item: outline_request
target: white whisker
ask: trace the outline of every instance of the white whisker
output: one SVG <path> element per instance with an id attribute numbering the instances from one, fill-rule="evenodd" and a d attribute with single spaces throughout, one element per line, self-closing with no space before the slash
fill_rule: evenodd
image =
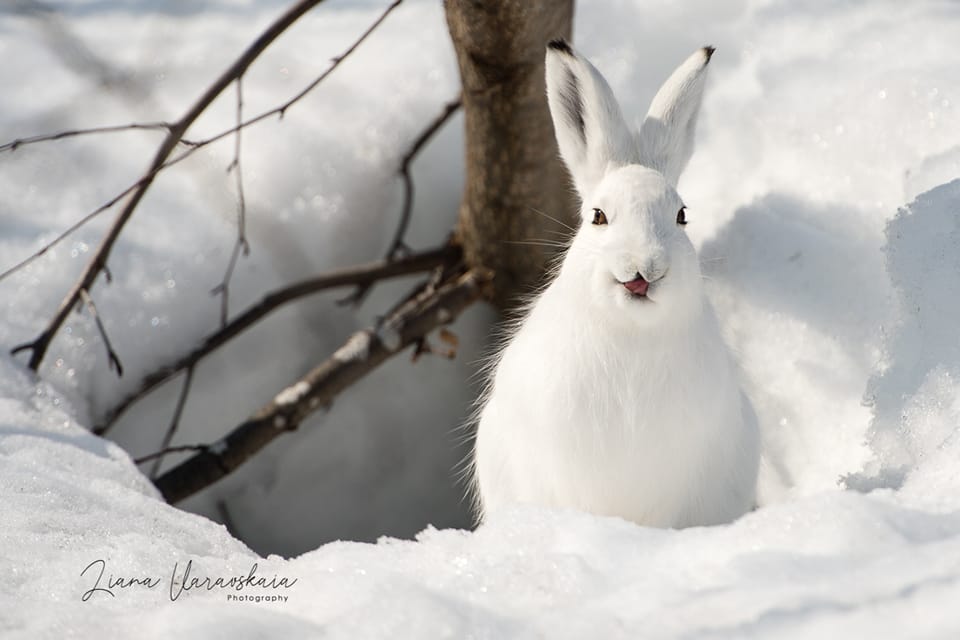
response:
<path id="1" fill-rule="evenodd" d="M 560 249 L 565 249 L 569 246 L 567 244 L 554 241 L 532 240 L 518 240 L 516 241 L 504 241 L 505 244 L 520 245 L 539 246 Z"/>
<path id="2" fill-rule="evenodd" d="M 531 210 L 540 215 L 564 227 L 575 234 L 577 230 L 559 219 L 544 212 L 536 208 L 531 207 Z"/>

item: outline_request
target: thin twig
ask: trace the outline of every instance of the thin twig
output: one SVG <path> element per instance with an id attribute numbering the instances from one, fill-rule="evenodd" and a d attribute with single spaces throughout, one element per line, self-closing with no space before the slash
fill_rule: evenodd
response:
<path id="1" fill-rule="evenodd" d="M 81 290 L 81 299 L 87 307 L 101 336 L 107 352 L 110 367 L 114 369 L 120 378 L 123 374 L 123 368 L 119 358 L 110 341 L 106 330 L 92 298 L 87 290 Z"/>
<path id="2" fill-rule="evenodd" d="M 46 244 L 40 249 L 0 274 L 0 280 L 2 280 L 39 258 L 74 232 L 95 218 L 100 214 L 112 208 L 117 202 L 137 188 L 143 179 L 141 179 L 129 186 L 122 192 L 90 213 L 86 215 L 68 228 L 51 241 Z"/>
<path id="3" fill-rule="evenodd" d="M 129 187 L 109 201 L 80 220 L 38 251 L 0 274 L 0 280 L 21 269 L 44 254 L 53 246 L 61 241 L 82 226 L 113 206 L 120 200 L 149 181 L 153 180 L 158 173 L 186 159 L 198 150 L 221 140 L 241 130 L 258 123 L 274 115 L 282 115 L 292 106 L 298 102 L 315 88 L 363 42 L 403 0 L 395 0 L 377 19 L 345 52 L 333 59 L 332 64 L 319 76 L 312 81 L 303 89 L 281 105 L 208 138 L 200 140 L 188 140 L 181 137 L 176 143 L 190 147 L 181 154 L 148 171 Z M 32 343 L 22 346 L 28 349 L 38 345 L 39 338 Z M 162 123 L 166 126 L 172 127 L 176 124 Z M 104 258 L 101 269 L 106 269 Z"/>
<path id="4" fill-rule="evenodd" d="M 304 98 L 320 84 L 335 70 L 377 29 L 393 10 L 402 4 L 403 0 L 394 0 L 364 32 L 342 53 L 332 58 L 330 66 L 292 97 L 279 105 L 209 137 L 191 141 L 182 141 L 182 143 L 194 147 L 201 148 L 230 136 L 239 130 L 244 129 L 274 116 L 278 116 L 282 119 L 289 109 Z"/>
<path id="5" fill-rule="evenodd" d="M 174 412 L 161 444 L 161 450 L 166 450 L 170 445 L 170 443 L 178 428 L 191 388 L 195 367 L 191 366 L 186 369 L 185 376 Z M 156 478 L 163 461 L 163 455 L 157 457 L 150 471 L 149 476 L 151 480 Z"/>
<path id="6" fill-rule="evenodd" d="M 152 180 L 157 174 L 166 169 L 181 162 L 189 157 L 196 151 L 205 146 L 198 143 L 190 143 L 191 147 L 179 155 L 166 161 L 163 165 L 142 176 L 128 187 L 89 213 L 62 232 L 55 238 L 40 249 L 0 274 L 1 281 L 41 257 L 48 251 L 77 230 L 114 206 L 121 200 L 148 180 Z M 108 265 L 104 264 L 101 268 L 108 282 L 113 281 Z"/>
<path id="7" fill-rule="evenodd" d="M 154 179 L 156 175 L 189 127 L 220 94 L 223 90 L 246 70 L 273 41 L 305 13 L 324 0 L 300 0 L 261 34 L 225 72 L 220 76 L 173 126 L 158 149 L 144 180 L 135 189 L 121 212 L 117 217 L 78 280 L 62 301 L 56 313 L 48 325 L 29 347 L 32 352 L 28 366 L 34 370 L 38 369 L 53 338 L 84 290 L 89 290 L 105 264 L 114 244 Z"/>
<path id="8" fill-rule="evenodd" d="M 0 145 L 0 152 L 15 151 L 22 147 L 43 142 L 60 140 L 66 138 L 97 134 L 111 133 L 135 130 L 165 131 L 170 132 L 174 125 L 167 122 L 149 122 L 147 123 L 132 123 L 124 125 L 113 125 L 67 130 L 57 132 L 49 134 L 43 134 L 20 138 Z"/>
<path id="9" fill-rule="evenodd" d="M 236 119 L 237 129 L 235 136 L 234 158 L 228 167 L 228 172 L 233 171 L 236 179 L 237 199 L 237 235 L 224 277 L 219 285 L 215 287 L 212 294 L 221 296 L 221 326 L 226 326 L 229 313 L 229 286 L 238 260 L 241 254 L 245 256 L 249 255 L 250 248 L 246 233 L 246 203 L 244 194 L 241 155 L 242 122 L 243 104 L 242 75 L 236 79 L 237 91 Z"/>
<path id="10" fill-rule="evenodd" d="M 225 274 L 221 282 L 210 291 L 211 295 L 216 296 L 220 296 L 220 314 L 221 326 L 226 326 L 228 317 L 229 307 L 229 282 L 239 258 L 245 246 L 240 237 L 235 240 L 230 256 Z"/>
<path id="11" fill-rule="evenodd" d="M 172 453 L 191 452 L 202 452 L 208 450 L 209 445 L 203 444 L 185 445 L 172 446 L 136 459 L 134 461 L 135 465 L 139 465 Z"/>
<path id="12" fill-rule="evenodd" d="M 205 338 L 197 347 L 184 356 L 144 377 L 137 389 L 128 395 L 109 411 L 98 426 L 94 427 L 94 434 L 103 435 L 128 408 L 155 388 L 187 368 L 192 367 L 202 359 L 283 305 L 305 296 L 336 287 L 361 285 L 379 280 L 404 276 L 426 271 L 439 266 L 450 266 L 458 263 L 461 257 L 460 247 L 449 245 L 393 261 L 384 260 L 356 267 L 333 271 L 283 288 L 268 294 L 258 303 L 250 307 L 218 330 Z"/>
<path id="13" fill-rule="evenodd" d="M 355 333 L 340 349 L 294 384 L 277 394 L 275 398 L 222 438 L 165 473 L 154 483 L 169 503 L 176 503 L 198 492 L 229 474 L 277 437 L 298 427 L 311 414 L 330 405 L 339 393 L 353 385 L 394 355 L 420 340 L 430 332 L 455 320 L 462 311 L 481 298 L 489 284 L 490 275 L 471 271 L 455 277 L 438 288 L 408 300 L 377 329 L 369 329 Z"/>
<path id="14" fill-rule="evenodd" d="M 244 248 L 245 256 L 249 249 L 246 234 L 246 203 L 243 184 L 242 161 L 242 130 L 239 126 L 243 121 L 243 75 L 236 80 L 237 88 L 236 120 L 238 127 L 235 138 L 235 155 L 233 167 L 236 177 L 236 186 L 238 194 L 238 241 Z"/>
<path id="15" fill-rule="evenodd" d="M 442 112 L 423 130 L 402 159 L 399 171 L 404 183 L 404 200 L 399 223 L 387 252 L 387 258 L 396 258 L 400 252 L 408 252 L 409 250 L 404 243 L 404 239 L 410 220 L 414 198 L 414 187 L 410 172 L 411 164 L 422 149 L 462 105 L 462 100 L 458 95 L 456 99 L 446 104 Z"/>
<path id="16" fill-rule="evenodd" d="M 428 126 L 419 134 L 402 159 L 398 171 L 404 186 L 404 195 L 400 218 L 392 240 L 386 252 L 386 260 L 395 260 L 411 252 L 404 240 L 411 217 L 414 199 L 414 185 L 410 171 L 412 162 L 427 143 L 462 105 L 462 99 L 459 95 L 456 99 L 446 104 L 442 112 L 432 120 Z M 351 294 L 337 302 L 342 305 L 358 305 L 365 299 L 372 287 L 372 283 L 357 287 Z"/>
<path id="17" fill-rule="evenodd" d="M 374 32 L 393 10 L 402 4 L 403 0 L 394 0 L 368 28 L 341 54 L 333 58 L 329 67 L 302 90 L 284 103 L 260 114 L 234 127 L 209 138 L 198 141 L 196 144 L 207 144 L 232 134 L 238 129 L 245 128 L 262 120 L 276 115 L 282 118 L 288 109 L 307 95 L 322 82 Z"/>
<path id="18" fill-rule="evenodd" d="M 187 144 L 191 147 L 180 154 L 168 160 L 162 165 L 149 173 L 144 175 L 121 192 L 80 219 L 38 250 L 0 274 L 1 281 L 41 257 L 52 248 L 68 237 L 77 230 L 114 206 L 126 196 L 142 185 L 145 181 L 153 179 L 160 172 L 185 160 L 202 147 L 209 143 L 187 143 L 182 139 L 181 143 Z M 108 282 L 113 281 L 108 267 L 105 263 L 101 268 Z"/>

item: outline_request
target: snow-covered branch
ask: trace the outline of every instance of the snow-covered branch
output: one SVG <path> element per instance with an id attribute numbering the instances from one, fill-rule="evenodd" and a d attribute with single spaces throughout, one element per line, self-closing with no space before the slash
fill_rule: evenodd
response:
<path id="1" fill-rule="evenodd" d="M 367 287 L 378 281 L 427 271 L 439 267 L 451 267 L 460 261 L 461 249 L 454 245 L 446 245 L 438 248 L 418 253 L 395 260 L 383 260 L 354 267 L 331 271 L 316 277 L 301 281 L 272 292 L 208 336 L 196 348 L 169 364 L 144 377 L 137 389 L 128 395 L 108 413 L 93 431 L 99 435 L 106 433 L 116 420 L 131 406 L 158 386 L 183 371 L 188 369 L 280 307 L 299 298 L 333 288 L 348 286 Z"/>
<path id="2" fill-rule="evenodd" d="M 274 399 L 221 439 L 200 451 L 163 475 L 155 483 L 168 503 L 176 503 L 205 488 L 232 472 L 274 439 L 286 432 L 297 429 L 304 419 L 318 410 L 329 406 L 338 394 L 361 379 L 395 354 L 425 338 L 430 331 L 453 322 L 463 310 L 482 297 L 490 281 L 490 275 L 472 270 L 451 278 L 436 288 L 429 288 L 410 298 L 376 327 L 357 332 L 326 360 L 299 380 L 276 395 Z"/>

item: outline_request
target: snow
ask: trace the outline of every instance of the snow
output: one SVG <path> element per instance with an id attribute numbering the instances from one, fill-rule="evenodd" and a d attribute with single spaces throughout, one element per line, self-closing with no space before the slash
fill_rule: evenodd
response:
<path id="1" fill-rule="evenodd" d="M 332 357 L 336 360 L 344 362 L 348 362 L 365 358 L 369 352 L 370 342 L 370 334 L 366 331 L 356 333 L 350 337 L 344 345 L 335 352 Z"/>
<path id="2" fill-rule="evenodd" d="M 713 300 L 741 366 L 765 433 L 760 509 L 727 526 L 666 532 L 579 513 L 526 509 L 504 512 L 473 532 L 453 470 L 465 451 L 454 432 L 468 412 L 491 314 L 478 306 L 452 327 L 460 339 L 457 360 L 398 358 L 209 491 L 184 504 L 201 516 L 166 506 L 129 458 L 155 451 L 170 419 L 180 380 L 134 408 L 110 434 L 123 448 L 87 431 L 147 371 L 190 348 L 218 325 L 219 302 L 208 294 L 222 277 L 235 233 L 231 142 L 200 153 L 154 185 L 111 258 L 112 285 L 98 282 L 92 293 L 127 373 L 117 381 L 88 314 L 72 314 L 36 378 L 15 358 L 0 356 L 0 629 L 4 637 L 598 637 L 958 637 L 960 631 L 960 366 L 960 115 L 955 80 L 960 6 L 940 1 L 851 3 L 775 0 L 652 2 L 601 0 L 579 6 L 575 41 L 606 75 L 629 113 L 639 116 L 670 68 L 703 43 L 716 45 L 695 155 L 680 185 Z M 243 137 L 252 256 L 241 261 L 231 290 L 231 311 L 241 310 L 269 289 L 328 269 L 378 258 L 390 239 L 402 197 L 395 167 L 407 144 L 456 91 L 456 70 L 439 3 L 407 0 L 368 43 L 308 99 Z M 0 67 L 0 138 L 7 139 L 70 127 L 176 117 L 286 2 L 131 3 L 56 2 L 81 48 L 67 44 L 48 23 L 15 9 L 0 12 L 0 55 L 18 62 Z M 317 296 L 278 313 L 200 365 L 175 443 L 215 442 L 230 428 L 290 385 L 410 288 L 410 281 L 378 287 L 358 312 L 335 304 L 336 294 Z M 138 177 L 161 134 L 141 132 L 60 141 L 0 155 L 0 267 L 11 266 Z M 302 88 L 380 12 L 384 3 L 329 0 L 276 44 L 245 80 L 245 112 L 253 114 Z M 35 336 L 98 242 L 110 213 L 1 284 L 0 344 L 14 346 Z M 455 119 L 413 165 L 418 197 L 409 242 L 420 248 L 441 242 L 455 220 L 462 179 L 460 119 Z M 290 588 L 190 589 L 171 602 L 170 582 L 190 561 L 192 577 L 227 580 L 250 575 L 296 581 Z M 233 125 L 235 97 L 228 92 L 190 134 L 200 137 Z M 150 581 L 83 598 L 100 560 L 107 576 Z M 218 505 L 227 505 L 236 536 L 209 519 L 221 517 Z M 228 601 L 237 595 L 288 596 L 286 601 Z"/>
<path id="3" fill-rule="evenodd" d="M 310 387 L 308 383 L 304 381 L 300 381 L 278 393 L 275 398 L 275 403 L 279 405 L 291 405 L 295 404 L 309 392 Z"/>

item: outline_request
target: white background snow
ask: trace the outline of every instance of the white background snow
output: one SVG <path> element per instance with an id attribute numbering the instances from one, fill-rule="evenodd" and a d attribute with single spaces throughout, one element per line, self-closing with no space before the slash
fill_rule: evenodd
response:
<path id="1" fill-rule="evenodd" d="M 225 503 L 243 543 L 210 520 L 165 506 L 129 459 L 157 449 L 178 392 L 177 382 L 135 408 L 111 434 L 122 446 L 90 436 L 86 429 L 150 369 L 187 350 L 218 323 L 218 303 L 208 292 L 221 278 L 233 237 L 235 204 L 228 141 L 162 176 L 125 232 L 110 263 L 115 282 L 93 292 L 127 372 L 120 381 L 108 369 L 102 343 L 86 314 L 73 314 L 35 380 L 19 358 L 0 357 L 0 628 L 6 637 L 602 637 L 959 637 L 960 624 L 960 234 L 960 93 L 958 89 L 960 4 L 942 1 L 856 3 L 774 0 L 676 2 L 597 0 L 579 6 L 574 42 L 604 71 L 628 112 L 640 117 L 660 81 L 697 45 L 717 45 L 695 153 L 680 187 L 713 296 L 763 424 L 766 453 L 760 488 L 763 507 L 729 526 L 666 532 L 580 514 L 525 509 L 498 515 L 474 533 L 452 470 L 465 452 L 455 433 L 476 390 L 475 372 L 494 315 L 477 306 L 455 326 L 463 344 L 457 360 L 399 358 L 341 397 L 330 411 L 278 441 L 240 471 L 183 506 L 214 518 Z M 396 163 L 411 140 L 457 90 L 456 69 L 439 2 L 407 0 L 351 59 L 305 101 L 244 135 L 244 161 L 253 251 L 236 274 L 230 308 L 236 313 L 269 289 L 323 270 L 376 258 L 388 243 L 401 203 Z M 277 1 L 135 2 L 56 1 L 56 19 L 38 20 L 28 1 L 0 6 L 0 141 L 64 128 L 175 118 L 287 3 Z M 280 312 L 200 367 L 177 443 L 212 441 L 338 346 L 410 285 L 381 286 L 359 311 L 336 306 L 331 293 Z M 157 133 L 121 133 L 31 146 L 0 155 L 0 269 L 10 266 L 136 179 L 160 139 Z M 297 92 L 375 18 L 386 2 L 328 0 L 270 49 L 245 80 L 246 113 L 255 114 Z M 1 284 L 0 346 L 7 348 L 35 337 L 110 222 L 108 214 Z M 462 121 L 455 118 L 416 162 L 417 207 L 409 244 L 423 248 L 441 241 L 454 222 L 461 187 Z M 225 590 L 193 590 L 170 602 L 170 574 L 192 559 L 195 577 L 248 575 L 297 579 L 292 588 L 243 590 L 242 594 L 287 595 L 287 602 L 229 602 Z M 100 558 L 114 577 L 160 579 L 155 589 L 135 586 L 81 600 L 94 581 L 82 569 Z M 229 92 L 190 134 L 197 139 L 232 125 L 234 102 Z"/>

